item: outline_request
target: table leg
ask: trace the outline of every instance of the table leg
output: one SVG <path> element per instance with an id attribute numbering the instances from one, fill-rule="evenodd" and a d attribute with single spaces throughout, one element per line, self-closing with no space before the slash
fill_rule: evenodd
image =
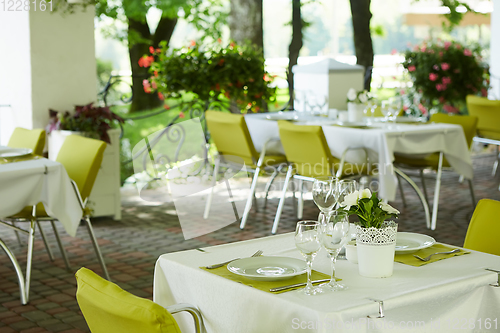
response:
<path id="1" fill-rule="evenodd" d="M 437 221 L 437 217 L 439 201 L 440 186 L 441 182 L 442 170 L 443 156 L 443 152 L 440 152 L 439 157 L 438 168 L 436 177 L 436 181 L 434 197 L 433 208 L 431 226 L 431 230 L 435 230 Z"/>
<path id="2" fill-rule="evenodd" d="M 425 199 L 424 195 L 412 179 L 399 169 L 395 167 L 394 166 L 394 171 L 400 176 L 404 179 L 412 186 L 419 197 L 422 203 L 424 209 L 426 220 L 426 224 L 427 228 L 430 228 L 431 224 L 431 222 L 428 203 Z"/>

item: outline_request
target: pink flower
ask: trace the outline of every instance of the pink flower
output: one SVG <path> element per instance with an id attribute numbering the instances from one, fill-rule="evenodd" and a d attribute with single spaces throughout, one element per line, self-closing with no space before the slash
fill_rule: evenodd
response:
<path id="1" fill-rule="evenodd" d="M 432 81 L 436 81 L 438 79 L 438 75 L 434 73 L 430 73 L 429 76 L 429 80 Z"/>
<path id="2" fill-rule="evenodd" d="M 404 111 L 408 110 L 409 107 L 405 105 L 404 104 L 403 109 Z"/>
<path id="3" fill-rule="evenodd" d="M 180 118 L 185 118 L 185 114 L 182 112 L 180 112 L 179 117 Z"/>
<path id="4" fill-rule="evenodd" d="M 441 50 L 439 53 L 440 58 L 441 57 L 443 57 L 443 53 Z"/>
<path id="5" fill-rule="evenodd" d="M 448 50 L 449 48 L 452 44 L 451 42 L 447 41 L 445 43 L 444 41 L 444 46 L 445 50 Z"/>
<path id="6" fill-rule="evenodd" d="M 148 80 L 146 79 L 144 79 L 142 83 L 143 83 L 143 87 L 145 92 L 148 93 L 152 92 L 151 91 L 151 86 Z"/>
<path id="7" fill-rule="evenodd" d="M 424 52 L 427 50 L 426 46 L 425 45 L 421 47 L 421 51 Z"/>
<path id="8" fill-rule="evenodd" d="M 451 105 L 447 104 L 448 105 L 444 105 L 443 108 L 446 112 L 451 113 L 458 113 L 459 110 L 455 107 Z"/>
<path id="9" fill-rule="evenodd" d="M 396 49 L 392 49 L 391 54 L 392 55 L 394 55 L 398 53 Z"/>
<path id="10" fill-rule="evenodd" d="M 459 44 L 457 44 L 456 47 L 456 49 L 460 50 L 461 49 L 461 45 Z"/>
<path id="11" fill-rule="evenodd" d="M 427 109 L 420 103 L 418 106 L 419 109 L 424 115 L 427 114 Z"/>
<path id="12" fill-rule="evenodd" d="M 437 71 L 439 70 L 439 66 L 437 65 L 433 65 L 433 69 Z"/>
<path id="13" fill-rule="evenodd" d="M 442 63 L 441 65 L 441 69 L 446 71 L 447 70 L 451 67 L 450 66 L 448 63 Z"/>
<path id="14" fill-rule="evenodd" d="M 471 50 L 467 49 L 464 50 L 464 55 L 467 56 L 472 56 L 472 54 Z"/>
<path id="15" fill-rule="evenodd" d="M 400 90 L 400 95 L 404 95 L 405 94 L 405 90 L 403 89 Z"/>
<path id="16" fill-rule="evenodd" d="M 158 97 L 160 100 L 164 100 L 164 95 L 162 93 L 158 92 Z"/>
<path id="17" fill-rule="evenodd" d="M 451 78 L 449 77 L 443 77 L 442 79 L 442 83 L 445 85 L 447 85 L 451 83 Z"/>
<path id="18" fill-rule="evenodd" d="M 410 72 L 414 72 L 416 69 L 416 67 L 412 65 L 408 67 L 408 71 Z"/>
<path id="19" fill-rule="evenodd" d="M 153 46 L 150 46 L 149 49 L 150 53 L 153 54 L 155 53 L 155 50 Z"/>
<path id="20" fill-rule="evenodd" d="M 153 89 L 157 89 L 157 84 L 154 80 L 153 82 L 152 80 L 151 85 Z"/>
<path id="21" fill-rule="evenodd" d="M 436 88 L 438 91 L 442 91 L 446 90 L 447 86 L 444 84 L 438 84 L 437 83 Z"/>
<path id="22" fill-rule="evenodd" d="M 154 57 L 152 56 L 144 56 L 139 59 L 138 63 L 140 67 L 150 67 L 152 62 L 154 61 Z"/>

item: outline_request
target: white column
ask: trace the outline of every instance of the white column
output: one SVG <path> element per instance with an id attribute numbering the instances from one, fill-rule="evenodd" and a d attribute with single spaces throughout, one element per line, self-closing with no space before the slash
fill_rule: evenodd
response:
<path id="1" fill-rule="evenodd" d="M 30 11 L 0 11 L 0 91 L 0 105 L 10 105 L 10 107 L 0 107 L 0 144 L 6 144 L 13 128 L 18 126 L 28 128 L 42 128 L 46 126 L 49 118 L 49 108 L 61 111 L 72 110 L 75 105 L 96 101 L 96 66 L 94 40 L 94 8 L 89 6 L 84 10 L 77 8 L 74 14 L 62 14 L 62 12 L 51 12 L 48 5 L 45 11 L 29 9 Z"/>
<path id="2" fill-rule="evenodd" d="M 490 66 L 491 82 L 492 88 L 490 91 L 490 99 L 500 99 L 500 34 L 498 33 L 500 30 L 500 0 L 493 0 L 493 11 L 491 14 L 491 29 L 490 52 Z"/>

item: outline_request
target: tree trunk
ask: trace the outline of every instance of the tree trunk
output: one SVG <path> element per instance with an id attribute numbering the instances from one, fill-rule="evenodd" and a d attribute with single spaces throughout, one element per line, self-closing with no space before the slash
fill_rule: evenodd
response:
<path id="1" fill-rule="evenodd" d="M 290 102 L 290 106 L 293 110 L 294 106 L 293 104 L 294 102 L 294 81 L 293 76 L 292 67 L 297 64 L 299 53 L 303 45 L 302 21 L 301 16 L 301 5 L 300 0 L 292 0 L 292 38 L 291 42 L 289 46 L 289 64 L 287 74 L 287 78 L 289 89 Z"/>
<path id="2" fill-rule="evenodd" d="M 132 73 L 132 89 L 133 95 L 132 102 L 130 106 L 129 113 L 152 109 L 161 105 L 162 102 L 156 94 L 145 94 L 142 82 L 149 77 L 148 68 L 140 67 L 138 62 L 141 57 L 150 53 L 148 44 L 141 42 L 131 42 L 130 36 L 137 35 L 145 39 L 151 40 L 151 36 L 148 25 L 145 18 L 143 22 L 138 21 L 129 18 L 128 26 L 129 44 L 129 55 Z"/>
<path id="3" fill-rule="evenodd" d="M 350 0 L 354 38 L 355 53 L 357 58 L 357 64 L 365 66 L 365 77 L 364 88 L 369 91 L 371 81 L 374 55 L 370 27 L 370 22 L 372 15 L 370 11 L 370 6 L 371 0 Z"/>
<path id="4" fill-rule="evenodd" d="M 230 7 L 229 23 L 230 33 L 230 38 L 239 44 L 243 44 L 247 40 L 257 47 L 263 52 L 263 4 L 262 0 L 230 0 Z"/>

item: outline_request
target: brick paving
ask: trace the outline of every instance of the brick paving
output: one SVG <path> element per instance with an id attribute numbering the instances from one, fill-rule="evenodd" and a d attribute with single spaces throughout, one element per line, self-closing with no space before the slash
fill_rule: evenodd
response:
<path id="1" fill-rule="evenodd" d="M 156 259 L 161 254 L 261 237 L 269 235 L 277 205 L 279 192 L 273 191 L 266 210 L 262 209 L 263 198 L 258 198 L 259 210 L 251 212 L 246 229 L 241 231 L 237 222 L 215 232 L 189 240 L 184 240 L 173 202 L 161 202 L 165 197 L 161 190 L 149 190 L 149 202 L 139 199 L 136 189 L 123 189 L 122 221 L 116 221 L 106 218 L 93 218 L 93 225 L 113 281 L 126 290 L 141 297 L 152 298 L 153 271 Z M 84 227 L 80 226 L 76 238 L 70 237 L 60 230 L 73 269 L 71 273 L 66 271 L 55 242 L 54 236 L 49 227 L 44 226 L 56 258 L 54 262 L 50 261 L 41 240 L 36 238 L 31 282 L 30 303 L 24 307 L 20 303 L 16 276 L 8 257 L 0 253 L 0 333 L 19 332 L 25 333 L 54 332 L 76 333 L 89 331 L 75 299 L 76 285 L 74 272 L 83 265 L 101 274 L 100 267 L 94 255 L 91 243 Z M 392 204 L 402 212 L 399 221 L 399 231 L 419 232 L 433 236 L 437 241 L 462 246 L 468 224 L 473 210 L 466 181 L 459 184 L 457 174 L 447 171 L 443 176 L 437 227 L 435 231 L 427 230 L 421 205 L 412 189 L 404 183 L 404 189 L 408 205 L 404 208 L 399 198 Z M 491 169 L 494 159 L 491 155 L 474 159 L 475 180 L 474 180 L 476 199 L 485 198 L 500 200 L 497 179 L 491 176 Z M 12 231 L 0 226 L 0 236 L 14 252 L 23 268 L 25 264 L 26 245 L 19 245 Z M 278 233 L 290 232 L 294 230 L 296 219 L 291 199 L 288 199 L 282 216 Z M 304 219 L 316 219 L 318 211 L 311 200 L 306 200 L 304 207 Z M 431 201 L 434 174 L 430 173 L 427 183 Z M 258 197 L 262 195 L 265 177 L 258 186 Z M 204 198 L 200 197 L 196 205 L 204 205 Z M 420 185 L 417 176 L 414 180 Z M 221 212 L 213 211 L 215 215 Z"/>

